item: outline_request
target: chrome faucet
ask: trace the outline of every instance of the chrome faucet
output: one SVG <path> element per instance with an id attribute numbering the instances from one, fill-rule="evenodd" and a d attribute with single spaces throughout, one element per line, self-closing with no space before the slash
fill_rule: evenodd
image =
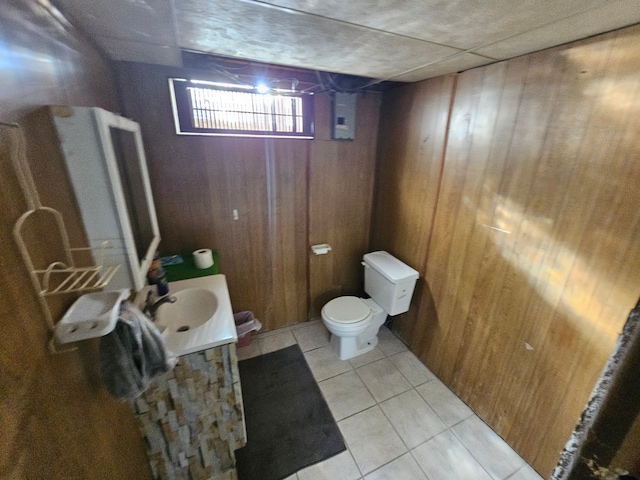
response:
<path id="1" fill-rule="evenodd" d="M 157 311 L 160 306 L 166 303 L 176 303 L 176 297 L 168 295 L 159 298 L 154 300 L 153 293 L 150 289 L 147 295 L 144 311 L 152 320 L 155 320 L 155 316 Z"/>

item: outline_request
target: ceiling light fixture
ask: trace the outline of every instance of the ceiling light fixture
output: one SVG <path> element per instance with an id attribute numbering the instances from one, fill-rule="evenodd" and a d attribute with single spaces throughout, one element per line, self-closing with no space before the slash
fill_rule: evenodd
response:
<path id="1" fill-rule="evenodd" d="M 266 84 L 262 83 L 258 83 L 255 88 L 258 93 L 265 94 L 269 92 L 270 90 L 270 89 Z"/>

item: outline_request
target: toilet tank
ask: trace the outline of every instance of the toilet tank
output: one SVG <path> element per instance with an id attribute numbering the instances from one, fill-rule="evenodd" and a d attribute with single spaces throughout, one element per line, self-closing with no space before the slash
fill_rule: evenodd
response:
<path id="1" fill-rule="evenodd" d="M 419 276 L 418 272 L 385 251 L 378 251 L 364 255 L 362 264 L 365 268 L 365 291 L 390 315 L 395 315 L 406 312 L 409 308 L 416 281 Z"/>

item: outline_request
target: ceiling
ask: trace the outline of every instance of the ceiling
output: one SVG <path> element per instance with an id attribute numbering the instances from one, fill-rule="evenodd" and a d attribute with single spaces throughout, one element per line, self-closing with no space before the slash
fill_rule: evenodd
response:
<path id="1" fill-rule="evenodd" d="M 367 77 L 382 80 L 412 82 L 495 62 L 640 22 L 640 0 L 297 0 L 52 0 L 70 21 L 84 30 L 111 59 L 178 66 L 182 65 L 182 49 L 275 64 Z"/>

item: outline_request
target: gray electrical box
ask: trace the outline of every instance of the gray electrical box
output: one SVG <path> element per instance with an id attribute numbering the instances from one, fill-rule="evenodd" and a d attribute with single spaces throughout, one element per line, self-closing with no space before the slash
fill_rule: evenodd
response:
<path id="1" fill-rule="evenodd" d="M 355 133 L 356 104 L 357 94 L 341 93 L 333 93 L 332 118 L 332 139 L 354 139 Z"/>

